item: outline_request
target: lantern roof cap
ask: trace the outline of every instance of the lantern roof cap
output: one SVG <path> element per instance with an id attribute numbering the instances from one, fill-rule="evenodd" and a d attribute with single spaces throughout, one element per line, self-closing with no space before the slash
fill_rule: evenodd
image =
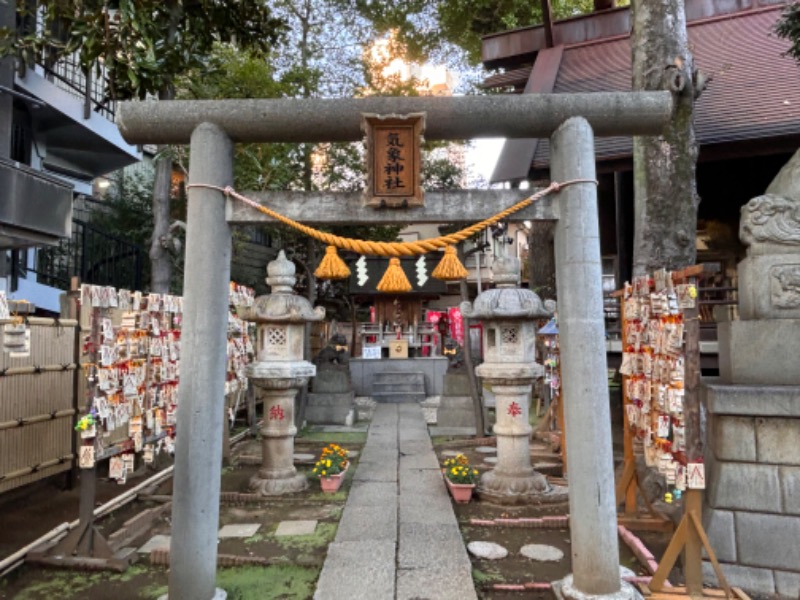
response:
<path id="1" fill-rule="evenodd" d="M 243 311 L 242 319 L 259 323 L 303 323 L 323 320 L 325 316 L 325 309 L 321 307 L 314 308 L 308 299 L 295 293 L 293 287 L 296 281 L 294 263 L 286 258 L 282 249 L 276 259 L 267 265 L 267 276 L 266 281 L 272 288 L 272 293 L 257 297 L 252 306 Z"/>
<path id="2" fill-rule="evenodd" d="M 515 257 L 498 257 L 491 266 L 496 287 L 485 291 L 478 295 L 473 303 L 467 302 L 461 303 L 461 311 L 464 316 L 471 319 L 496 320 L 523 320 L 539 318 L 546 318 L 552 316 L 552 307 L 542 301 L 536 293 L 528 289 L 518 287 L 520 264 L 519 259 Z"/>

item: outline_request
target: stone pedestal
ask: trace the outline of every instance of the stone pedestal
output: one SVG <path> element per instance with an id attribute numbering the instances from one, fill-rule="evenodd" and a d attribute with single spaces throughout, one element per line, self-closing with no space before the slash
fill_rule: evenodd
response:
<path id="1" fill-rule="evenodd" d="M 310 424 L 327 424 L 352 425 L 354 421 L 354 395 L 348 365 L 339 365 L 326 366 L 318 365 L 317 374 L 312 383 L 313 391 L 308 394 L 308 403 L 306 408 L 305 419 Z"/>
<path id="2" fill-rule="evenodd" d="M 262 466 L 250 481 L 250 490 L 263 495 L 281 495 L 304 490 L 309 486 L 305 476 L 297 472 L 293 464 L 294 440 L 297 430 L 294 424 L 294 400 L 297 393 L 314 373 L 315 367 L 310 363 L 302 361 L 285 365 L 265 366 L 257 364 L 248 371 L 248 376 L 256 388 L 256 393 L 263 399 L 264 414 L 263 425 L 260 431 L 262 439 Z"/>
<path id="3" fill-rule="evenodd" d="M 706 448 L 707 490 L 704 524 L 728 582 L 749 592 L 800 599 L 800 411 L 800 183 L 795 176 L 800 170 L 800 153 L 796 154 L 767 190 L 768 194 L 752 199 L 742 210 L 740 237 L 748 247 L 747 256 L 739 265 L 739 320 L 718 323 L 720 379 L 706 381 L 703 390 L 708 423 Z M 703 564 L 707 581 L 716 581 L 710 563 Z"/>
<path id="4" fill-rule="evenodd" d="M 443 391 L 437 413 L 436 424 L 441 427 L 475 427 L 475 417 L 473 400 L 470 394 L 469 381 L 466 371 L 455 371 L 444 374 Z"/>
<path id="5" fill-rule="evenodd" d="M 496 421 L 493 430 L 497 437 L 497 463 L 494 469 L 485 473 L 480 480 L 478 491 L 480 498 L 502 504 L 528 504 L 550 495 L 566 501 L 566 493 L 556 494 L 544 475 L 533 470 L 530 457 L 530 439 L 532 428 L 529 423 L 529 402 L 533 379 L 542 375 L 543 368 L 537 364 L 528 365 L 520 364 L 499 369 L 495 366 L 489 369 L 478 367 L 475 372 L 491 386 L 496 399 Z M 508 377 L 501 377 L 503 371 Z"/>

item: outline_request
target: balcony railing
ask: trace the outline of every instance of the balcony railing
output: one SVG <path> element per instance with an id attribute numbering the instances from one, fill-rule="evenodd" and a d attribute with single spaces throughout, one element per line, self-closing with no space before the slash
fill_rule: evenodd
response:
<path id="1" fill-rule="evenodd" d="M 72 238 L 52 248 L 38 250 L 35 272 L 39 283 L 62 289 L 68 289 L 72 277 L 78 276 L 82 283 L 111 286 L 124 289 L 141 290 L 143 281 L 143 269 L 147 255 L 140 246 L 104 232 L 88 223 L 78 220 L 73 220 Z"/>

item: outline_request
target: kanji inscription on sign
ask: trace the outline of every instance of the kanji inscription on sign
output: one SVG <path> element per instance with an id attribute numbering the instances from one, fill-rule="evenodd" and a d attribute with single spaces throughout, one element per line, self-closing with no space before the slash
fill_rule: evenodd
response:
<path id="1" fill-rule="evenodd" d="M 421 186 L 421 162 L 420 147 L 425 125 L 425 113 L 413 113 L 408 115 L 384 115 L 366 114 L 362 115 L 362 127 L 366 135 L 367 159 L 367 186 L 365 190 L 365 205 L 378 207 L 393 207 L 422 206 L 424 202 L 424 193 Z"/>

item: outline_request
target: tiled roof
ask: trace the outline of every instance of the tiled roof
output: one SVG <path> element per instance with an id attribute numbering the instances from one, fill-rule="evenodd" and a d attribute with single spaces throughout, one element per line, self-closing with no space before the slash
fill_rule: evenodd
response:
<path id="1" fill-rule="evenodd" d="M 781 55 L 789 48 L 789 42 L 774 35 L 773 28 L 780 15 L 781 5 L 769 8 L 746 11 L 689 23 L 687 30 L 696 68 L 714 78 L 696 102 L 695 123 L 696 134 L 700 147 L 724 143 L 774 139 L 796 136 L 800 146 L 800 68 L 791 57 Z M 601 40 L 565 48 L 553 93 L 564 93 L 606 91 L 627 91 L 631 89 L 631 55 L 629 38 L 619 37 L 605 41 Z M 632 150 L 631 138 L 598 138 L 595 142 L 598 162 L 629 158 Z M 541 140 L 534 158 L 534 168 L 547 168 L 549 149 L 546 140 Z"/>

